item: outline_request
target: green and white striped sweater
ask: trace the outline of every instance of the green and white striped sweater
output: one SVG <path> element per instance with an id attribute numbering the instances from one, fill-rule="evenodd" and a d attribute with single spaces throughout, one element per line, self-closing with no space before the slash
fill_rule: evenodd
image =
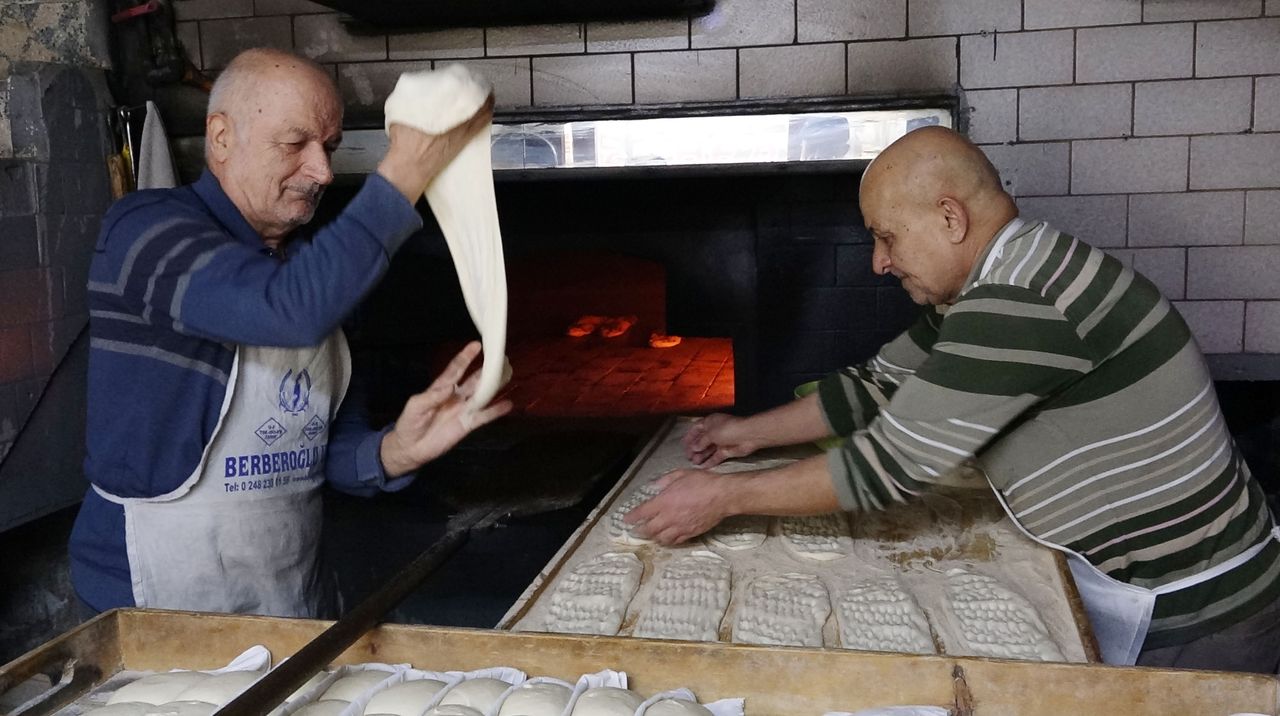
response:
<path id="1" fill-rule="evenodd" d="M 866 363 L 828 376 L 820 385 L 821 409 L 834 434 L 850 436 L 828 454 L 835 489 L 846 510 L 878 509 L 927 489 L 963 461 L 974 457 L 1028 531 L 1047 541 L 1076 551 L 1113 578 L 1151 589 L 1226 561 L 1267 538 L 1273 524 L 1262 493 L 1228 433 L 1205 362 L 1182 318 L 1150 282 L 1107 254 L 1045 224 L 1018 220 L 1010 223 L 984 251 L 954 305 L 924 311 L 920 320 Z M 1280 595 L 1280 546 L 1273 540 L 1258 556 L 1212 580 L 1158 598 L 1145 649 L 1185 643 L 1247 618 Z"/>

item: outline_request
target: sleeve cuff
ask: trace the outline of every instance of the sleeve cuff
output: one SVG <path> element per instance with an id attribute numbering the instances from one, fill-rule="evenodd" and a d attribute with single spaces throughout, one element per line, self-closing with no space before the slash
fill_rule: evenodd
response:
<path id="1" fill-rule="evenodd" d="M 394 254 L 408 237 L 423 226 L 423 220 L 415 208 L 402 194 L 381 175 L 375 172 L 368 175 L 363 186 L 347 207 L 352 216 L 356 217 L 384 247 L 388 255 Z"/>
<path id="2" fill-rule="evenodd" d="M 828 469 L 831 477 L 833 490 L 838 500 L 840 507 L 845 511 L 856 511 L 860 509 L 854 494 L 848 468 L 844 456 L 847 440 L 842 444 L 827 451 L 827 457 Z"/>
<path id="3" fill-rule="evenodd" d="M 357 480 L 362 487 L 375 488 L 384 492 L 396 492 L 409 486 L 415 478 L 415 473 L 395 478 L 388 478 L 380 459 L 380 449 L 382 440 L 393 426 L 387 426 L 381 430 L 372 432 L 363 438 L 356 449 L 356 458 Z"/>
<path id="4" fill-rule="evenodd" d="M 818 403 L 821 415 L 828 428 L 834 436 L 847 437 L 856 431 L 858 427 L 855 422 L 852 409 L 849 405 L 841 375 L 837 373 L 832 373 L 821 379 L 818 386 Z"/>

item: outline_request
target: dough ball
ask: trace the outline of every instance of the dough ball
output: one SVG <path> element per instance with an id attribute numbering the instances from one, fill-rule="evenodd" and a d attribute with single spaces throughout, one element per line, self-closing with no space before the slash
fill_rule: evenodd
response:
<path id="1" fill-rule="evenodd" d="M 648 716 L 712 716 L 712 712 L 704 706 L 691 701 L 676 699 L 665 699 L 649 706 L 644 713 Z"/>
<path id="2" fill-rule="evenodd" d="M 484 712 L 468 706 L 454 704 L 450 705 L 441 705 L 434 708 L 427 712 L 424 716 L 484 716 Z"/>
<path id="3" fill-rule="evenodd" d="M 438 692 L 446 686 L 445 682 L 433 679 L 421 679 L 396 684 L 374 695 L 363 711 L 366 716 L 377 714 L 383 716 L 418 716 L 427 706 Z"/>
<path id="4" fill-rule="evenodd" d="M 466 680 L 461 682 L 447 692 L 441 700 L 440 705 L 459 705 L 468 706 L 483 712 L 488 711 L 512 684 L 495 678 L 476 678 Z"/>
<path id="5" fill-rule="evenodd" d="M 572 694 L 572 690 L 564 685 L 548 682 L 540 682 L 521 686 L 512 692 L 503 703 L 498 716 L 561 716 Z"/>
<path id="6" fill-rule="evenodd" d="M 403 124 L 430 134 L 440 134 L 463 123 L 473 115 L 487 99 L 490 90 L 484 80 L 460 64 L 453 64 L 439 70 L 403 73 L 383 106 L 387 129 L 393 123 Z"/>
<path id="7" fill-rule="evenodd" d="M 379 670 L 365 670 L 351 673 L 337 680 L 325 691 L 319 700 L 337 700 L 350 702 L 355 700 L 363 694 L 392 676 L 390 672 Z"/>
<path id="8" fill-rule="evenodd" d="M 173 701 L 196 701 L 214 704 L 220 707 L 228 703 L 254 683 L 263 675 L 259 672 L 253 671 L 241 671 L 213 675 L 193 685 L 179 694 Z"/>
<path id="9" fill-rule="evenodd" d="M 152 706 L 147 712 L 147 716 L 211 716 L 221 707 L 210 703 L 191 700 L 180 700 L 157 706 Z"/>
<path id="10" fill-rule="evenodd" d="M 136 702 L 157 705 L 176 700 L 179 694 L 199 682 L 211 678 L 208 674 L 192 671 L 178 671 L 147 676 L 127 684 L 114 692 L 108 700 L 108 705 L 125 702 Z"/>
<path id="11" fill-rule="evenodd" d="M 144 716 L 153 705 L 139 702 L 120 702 L 115 704 L 105 706 L 84 712 L 83 716 Z"/>
<path id="12" fill-rule="evenodd" d="M 612 687 L 599 687 L 588 689 L 580 695 L 572 712 L 572 716 L 632 716 L 644 700 L 640 695 L 633 691 Z"/>
<path id="13" fill-rule="evenodd" d="M 293 716 L 337 716 L 350 705 L 349 702 L 340 700 L 327 700 L 325 701 L 319 701 L 305 706 L 294 712 Z"/>

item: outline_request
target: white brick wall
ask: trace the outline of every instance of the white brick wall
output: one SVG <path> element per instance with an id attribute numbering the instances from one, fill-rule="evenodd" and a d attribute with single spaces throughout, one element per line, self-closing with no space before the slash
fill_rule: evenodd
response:
<path id="1" fill-rule="evenodd" d="M 1216 352 L 1280 352 L 1280 0 L 718 0 L 715 12 L 701 18 L 418 31 L 370 37 L 349 32 L 331 10 L 309 0 L 175 0 L 178 30 L 191 58 L 214 71 L 245 47 L 263 44 L 297 49 L 333 67 L 349 106 L 375 112 L 400 72 L 457 60 L 477 68 L 494 83 L 499 107 L 680 102 L 835 95 L 959 94 L 969 135 L 989 154 L 1027 217 L 1041 218 L 1123 258 L 1181 303 L 1203 346 Z"/>
<path id="2" fill-rule="evenodd" d="M 1130 133 L 1133 116 L 1132 105 L 1133 88 L 1129 83 L 1119 84 L 1032 88 L 1019 90 L 1019 140 L 1044 140 L 1124 136 Z"/>

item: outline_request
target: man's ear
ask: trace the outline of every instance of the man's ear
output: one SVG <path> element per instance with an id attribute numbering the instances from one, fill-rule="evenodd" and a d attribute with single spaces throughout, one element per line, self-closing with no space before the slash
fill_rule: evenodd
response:
<path id="1" fill-rule="evenodd" d="M 967 211 L 962 203 L 951 197 L 945 196 L 938 200 L 938 207 L 942 213 L 942 217 L 945 223 L 949 241 L 954 244 L 962 243 L 967 233 L 968 223 Z"/>
<path id="2" fill-rule="evenodd" d="M 206 140 L 208 157 L 211 163 L 223 163 L 228 159 L 234 139 L 234 133 L 230 118 L 220 112 L 210 113 L 206 118 Z"/>

